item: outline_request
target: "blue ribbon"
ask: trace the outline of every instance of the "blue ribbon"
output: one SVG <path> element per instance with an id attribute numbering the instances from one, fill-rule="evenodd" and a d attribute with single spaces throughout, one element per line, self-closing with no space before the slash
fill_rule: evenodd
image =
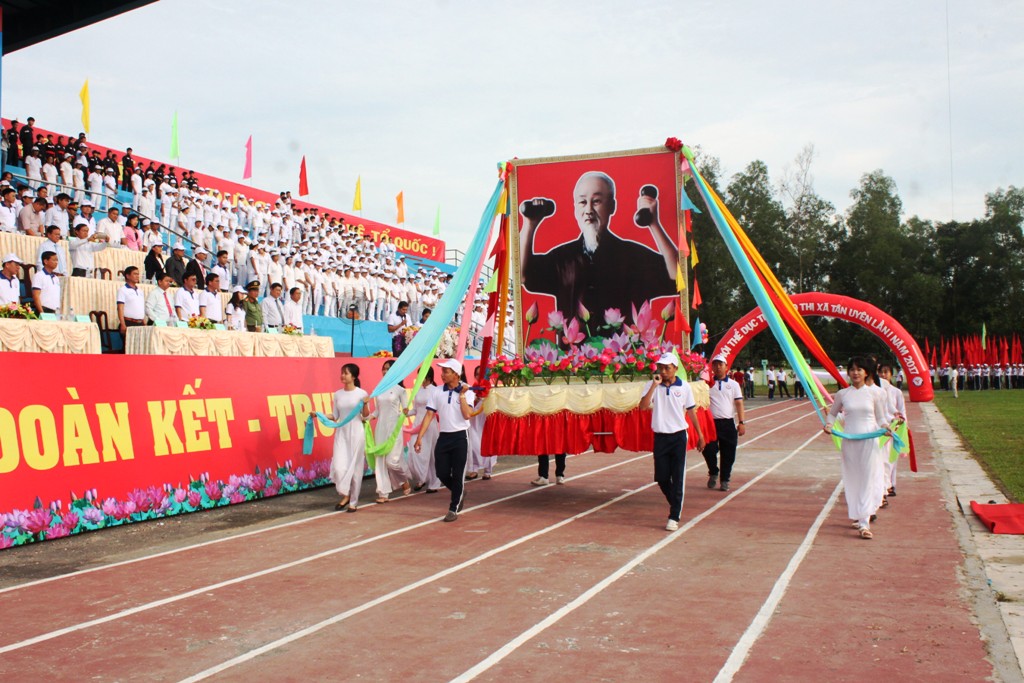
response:
<path id="1" fill-rule="evenodd" d="M 848 434 L 833 426 L 831 430 L 832 434 L 842 439 L 855 440 L 865 440 L 877 438 L 890 435 L 887 430 L 881 429 L 875 430 L 871 432 L 859 434 Z M 891 431 L 891 435 L 894 445 L 898 451 L 906 448 L 906 445 L 895 431 Z"/>

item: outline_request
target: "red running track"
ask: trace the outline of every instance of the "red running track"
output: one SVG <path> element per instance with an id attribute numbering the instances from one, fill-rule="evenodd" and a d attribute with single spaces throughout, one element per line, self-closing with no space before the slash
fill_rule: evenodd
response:
<path id="1" fill-rule="evenodd" d="M 453 524 L 441 523 L 446 497 L 415 495 L 387 505 L 365 506 L 356 514 L 330 514 L 234 539 L 0 591 L 0 681 L 230 680 L 548 680 L 564 677 L 586 680 L 861 680 L 881 673 L 895 679 L 983 680 L 994 675 L 960 581 L 961 557 L 925 434 L 916 434 L 921 473 L 902 472 L 898 496 L 881 515 L 872 541 L 859 540 L 849 525 L 838 485 L 839 457 L 806 404 L 782 402 L 751 410 L 729 494 L 705 488 L 706 470 L 700 455 L 691 451 L 682 526 L 675 534 L 663 530 L 668 507 L 652 479 L 651 457 L 639 454 L 583 455 L 569 459 L 567 485 L 531 488 L 529 467 L 468 485 L 467 511 Z"/>

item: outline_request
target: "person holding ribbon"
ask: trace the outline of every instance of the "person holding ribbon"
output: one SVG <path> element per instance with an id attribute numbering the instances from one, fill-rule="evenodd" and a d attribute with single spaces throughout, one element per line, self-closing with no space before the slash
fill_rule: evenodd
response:
<path id="1" fill-rule="evenodd" d="M 849 517 L 862 539 L 871 539 L 873 535 L 870 526 L 871 518 L 882 505 L 884 489 L 880 486 L 884 473 L 881 451 L 875 438 L 859 439 L 843 438 L 841 445 L 841 471 Z M 853 435 L 870 433 L 880 429 L 890 434 L 884 394 L 866 383 L 866 378 L 876 373 L 876 364 L 868 358 L 856 356 L 849 360 L 847 369 L 850 385 L 836 393 L 823 430 L 832 435 L 834 422 L 841 411 L 844 416 L 843 432 Z"/>
<path id="2" fill-rule="evenodd" d="M 404 382 L 400 382 L 375 397 L 375 409 L 371 415 L 376 418 L 374 433 L 375 444 L 383 446 L 390 440 L 393 444 L 387 453 L 382 453 L 377 457 L 374 469 L 378 504 L 388 502 L 390 493 L 400 487 L 404 495 L 408 495 L 411 491 L 408 472 L 403 459 L 403 442 L 400 433 L 397 438 L 392 439 L 400 419 L 404 418 L 404 412 L 408 399 Z M 382 375 L 386 375 L 393 364 L 394 360 L 387 360 L 382 367 Z"/>
<path id="3" fill-rule="evenodd" d="M 416 394 L 412 406 L 406 410 L 406 414 L 414 417 L 414 426 L 412 433 L 417 434 L 426 423 L 425 441 L 427 446 L 422 453 L 418 451 L 411 452 L 409 464 L 411 476 L 416 483 L 414 489 L 418 491 L 426 485 L 426 493 L 436 493 L 441 484 L 435 472 L 434 449 L 439 433 L 436 413 L 427 410 L 427 405 L 433 398 L 438 389 L 435 383 L 433 367 L 427 369 L 420 390 Z"/>
<path id="4" fill-rule="evenodd" d="M 353 363 L 342 365 L 341 374 L 342 389 L 334 393 L 332 411 L 332 420 L 336 422 L 346 418 L 361 402 L 362 408 L 359 420 L 353 419 L 343 426 L 335 428 L 332 459 L 330 467 L 330 478 L 341 498 L 334 508 L 339 511 L 356 512 L 365 464 L 365 438 L 364 423 L 369 415 L 369 395 L 359 385 L 359 366 Z M 306 428 L 313 429 L 312 425 Z"/>
<path id="5" fill-rule="evenodd" d="M 468 433 L 475 397 L 470 387 L 461 381 L 462 364 L 457 359 L 448 359 L 439 363 L 443 385 L 427 403 L 426 411 L 436 413 L 439 419 L 440 433 L 434 449 L 435 470 L 438 478 L 451 492 L 449 510 L 444 518 L 444 522 L 455 522 L 464 505 L 464 479 L 466 471 L 468 447 Z M 422 424 L 414 445 L 415 452 L 421 452 L 423 438 L 432 421 L 427 419 Z"/>

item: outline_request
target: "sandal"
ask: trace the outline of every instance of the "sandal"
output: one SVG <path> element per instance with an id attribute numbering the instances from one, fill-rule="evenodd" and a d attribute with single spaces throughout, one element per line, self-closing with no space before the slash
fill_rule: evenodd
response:
<path id="1" fill-rule="evenodd" d="M 386 497 L 377 497 L 375 502 L 378 504 L 381 504 L 389 502 L 389 499 Z"/>
<path id="2" fill-rule="evenodd" d="M 882 508 L 886 508 L 889 506 L 889 502 L 886 496 L 883 496 L 883 500 L 880 507 Z"/>
<path id="3" fill-rule="evenodd" d="M 350 500 L 350 496 L 346 496 L 336 504 L 335 509 L 339 511 L 344 510 L 349 506 Z"/>
<path id="4" fill-rule="evenodd" d="M 353 513 L 357 512 L 358 508 L 354 506 L 349 506 L 347 510 L 345 511 L 348 513 Z"/>
<path id="5" fill-rule="evenodd" d="M 483 480 L 490 480 L 491 478 L 491 474 L 488 473 L 484 473 L 482 477 Z"/>
<path id="6" fill-rule="evenodd" d="M 407 482 L 403 483 L 402 488 L 403 495 L 407 496 L 411 494 L 412 490 L 412 489 L 411 485 Z"/>
<path id="7" fill-rule="evenodd" d="M 861 528 L 859 532 L 860 538 L 867 540 L 873 539 L 873 535 L 870 529 L 865 528 Z"/>
<path id="8" fill-rule="evenodd" d="M 467 480 L 467 481 L 476 479 L 479 475 L 477 472 L 471 472 L 465 476 L 465 480 Z"/>
<path id="9" fill-rule="evenodd" d="M 859 530 L 861 527 L 860 523 L 856 521 L 855 521 L 851 523 L 851 528 Z"/>

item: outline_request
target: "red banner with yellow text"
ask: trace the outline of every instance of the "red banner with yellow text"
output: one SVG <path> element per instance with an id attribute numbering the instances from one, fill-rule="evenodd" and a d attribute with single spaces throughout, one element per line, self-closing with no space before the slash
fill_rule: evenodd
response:
<path id="1" fill-rule="evenodd" d="M 330 415 L 343 361 L 334 359 L 174 357 L 156 356 L 95 356 L 4 353 L 5 363 L 21 377 L 16 390 L 5 391 L 0 401 L 0 548 L 126 523 L 236 503 L 327 484 L 333 431 L 318 424 L 312 457 L 301 455 L 306 416 L 312 409 Z M 381 378 L 381 359 L 359 359 L 362 386 L 371 389 Z"/>

